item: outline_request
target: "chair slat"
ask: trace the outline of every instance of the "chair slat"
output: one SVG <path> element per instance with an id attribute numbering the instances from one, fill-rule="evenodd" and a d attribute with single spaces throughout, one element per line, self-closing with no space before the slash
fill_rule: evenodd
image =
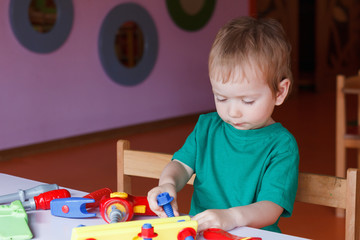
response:
<path id="1" fill-rule="evenodd" d="M 147 152 L 129 150 L 125 150 L 124 153 L 125 162 L 124 163 L 124 174 L 127 175 L 137 176 L 151 178 L 159 178 L 160 175 L 163 169 L 171 160 L 172 155 L 166 154 Z"/>
<path id="2" fill-rule="evenodd" d="M 359 94 L 360 92 L 360 76 L 353 76 L 346 78 L 346 79 L 343 90 L 344 93 L 353 94 Z"/>
<path id="3" fill-rule="evenodd" d="M 297 201 L 316 204 L 332 207 L 341 208 L 346 209 L 346 201 L 345 197 L 346 195 L 346 179 L 335 177 L 330 176 L 320 175 L 305 173 L 299 173 L 299 179 L 298 190 L 296 198 Z"/>
<path id="4" fill-rule="evenodd" d="M 172 154 L 157 153 L 153 152 L 149 152 L 130 150 L 124 150 L 124 174 L 127 175 L 142 177 L 158 179 L 162 171 L 166 165 L 170 162 L 172 158 Z M 194 176 L 189 180 L 188 184 L 193 184 Z"/>

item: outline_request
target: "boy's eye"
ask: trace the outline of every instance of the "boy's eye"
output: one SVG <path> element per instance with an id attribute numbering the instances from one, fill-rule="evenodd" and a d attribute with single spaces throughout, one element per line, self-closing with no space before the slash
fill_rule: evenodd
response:
<path id="1" fill-rule="evenodd" d="M 251 105 L 256 101 L 252 100 L 243 99 L 242 101 L 244 104 Z"/>
<path id="2" fill-rule="evenodd" d="M 215 96 L 216 100 L 216 101 L 221 102 L 223 102 L 227 100 L 226 98 L 218 96 Z"/>

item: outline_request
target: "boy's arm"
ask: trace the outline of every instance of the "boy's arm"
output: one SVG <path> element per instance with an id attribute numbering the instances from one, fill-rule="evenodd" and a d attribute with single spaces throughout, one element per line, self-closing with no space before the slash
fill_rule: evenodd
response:
<path id="1" fill-rule="evenodd" d="M 260 228 L 271 225 L 276 222 L 279 217 L 283 211 L 282 207 L 272 202 L 268 201 L 261 201 L 245 206 L 235 207 L 227 209 L 210 209 L 196 215 L 191 219 L 198 221 L 198 231 L 200 232 L 205 230 L 209 228 L 220 228 L 227 231 L 237 227 L 243 226 L 247 226 L 256 228 Z"/>
<path id="2" fill-rule="evenodd" d="M 194 172 L 191 168 L 177 160 L 174 160 L 167 164 L 162 173 L 159 180 L 159 185 L 148 192 L 148 196 L 147 196 L 150 208 L 154 212 L 161 217 L 166 217 L 166 215 L 162 208 L 158 206 L 156 198 L 159 194 L 164 192 L 168 192 L 174 199 L 171 203 L 175 216 L 179 216 L 177 203 L 176 198 L 177 200 L 177 192 L 181 190 L 186 184 Z"/>
<path id="3" fill-rule="evenodd" d="M 177 160 L 173 160 L 165 167 L 160 177 L 159 182 L 159 186 L 165 184 L 172 184 L 177 187 L 176 188 L 176 192 L 180 191 L 187 183 L 189 179 L 190 179 L 194 172 L 190 167 L 181 162 Z"/>

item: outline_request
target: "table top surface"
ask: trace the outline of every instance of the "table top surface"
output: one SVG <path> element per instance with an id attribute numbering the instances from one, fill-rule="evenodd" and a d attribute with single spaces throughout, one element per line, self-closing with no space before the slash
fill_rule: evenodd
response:
<path id="1" fill-rule="evenodd" d="M 33 234 L 33 239 L 52 240 L 60 239 L 58 240 L 71 239 L 72 229 L 81 225 L 90 226 L 106 224 L 106 223 L 101 217 L 97 209 L 96 212 L 97 216 L 93 218 L 75 219 L 58 217 L 51 215 L 50 210 L 33 210 L 31 211 L 27 211 L 29 226 Z M 0 196 L 17 192 L 20 189 L 25 190 L 44 183 L 1 173 L 0 174 Z M 305 240 L 302 238 L 257 229 L 246 227 L 240 227 L 228 232 L 232 234 L 245 237 L 260 237 L 264 240 Z M 72 197 L 83 197 L 88 193 L 66 188 L 70 193 Z M 204 240 L 203 236 L 198 236 L 196 240 Z M 137 218 L 142 219 L 145 217 L 135 217 L 135 221 Z"/>

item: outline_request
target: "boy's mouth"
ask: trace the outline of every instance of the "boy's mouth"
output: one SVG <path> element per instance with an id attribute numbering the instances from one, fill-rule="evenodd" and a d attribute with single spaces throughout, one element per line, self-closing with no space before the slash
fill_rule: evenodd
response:
<path id="1" fill-rule="evenodd" d="M 231 123 L 231 125 L 237 128 L 241 128 L 245 126 L 245 123 Z"/>

